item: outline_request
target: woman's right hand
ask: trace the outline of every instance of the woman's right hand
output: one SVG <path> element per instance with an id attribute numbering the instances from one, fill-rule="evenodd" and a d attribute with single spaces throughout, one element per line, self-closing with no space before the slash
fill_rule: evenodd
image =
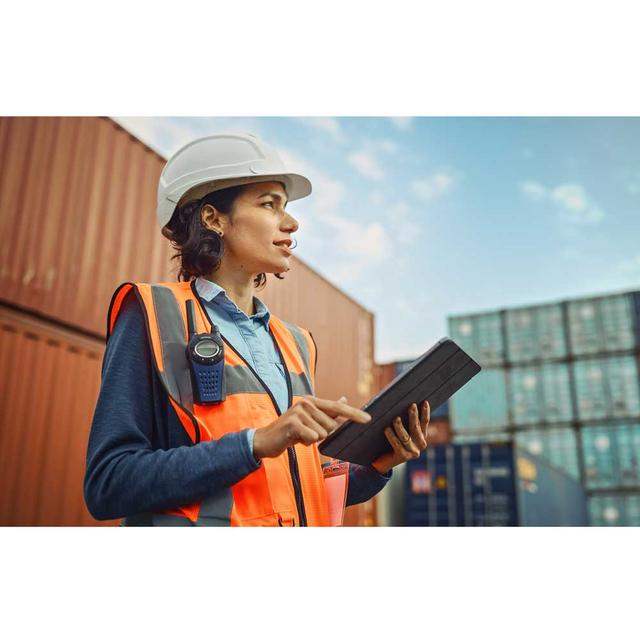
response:
<path id="1" fill-rule="evenodd" d="M 360 423 L 365 424 L 371 420 L 371 416 L 367 413 L 349 405 L 345 402 L 328 400 L 308 395 L 303 397 L 297 403 L 270 425 L 256 430 L 253 443 L 253 454 L 256 459 L 276 457 L 295 444 L 311 445 L 324 439 L 348 419 Z"/>

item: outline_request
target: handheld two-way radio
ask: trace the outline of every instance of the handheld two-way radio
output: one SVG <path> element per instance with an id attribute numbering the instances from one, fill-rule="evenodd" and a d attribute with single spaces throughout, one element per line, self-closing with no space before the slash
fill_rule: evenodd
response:
<path id="1" fill-rule="evenodd" d="M 193 300 L 186 300 L 188 332 L 187 357 L 189 363 L 194 397 L 195 402 L 201 404 L 216 404 L 224 401 L 225 395 L 223 383 L 224 365 L 224 343 L 218 329 L 214 324 L 211 333 L 197 334 L 195 318 L 195 306 Z"/>

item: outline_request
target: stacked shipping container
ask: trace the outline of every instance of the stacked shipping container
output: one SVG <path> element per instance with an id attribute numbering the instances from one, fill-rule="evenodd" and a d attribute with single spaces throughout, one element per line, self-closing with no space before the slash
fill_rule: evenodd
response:
<path id="1" fill-rule="evenodd" d="M 584 492 L 579 482 L 547 462 L 513 446 L 483 443 L 429 447 L 421 457 L 407 462 L 405 522 L 409 526 L 581 526 L 587 525 L 587 510 Z"/>
<path id="2" fill-rule="evenodd" d="M 0 524 L 97 524 L 87 512 L 81 495 L 86 443 L 99 386 L 107 307 L 115 287 L 124 281 L 160 282 L 175 279 L 175 265 L 170 263 L 171 247 L 159 232 L 155 218 L 157 181 L 165 160 L 108 118 L 0 118 L 0 228 L 2 240 L 0 261 Z M 345 394 L 353 405 L 361 405 L 374 394 L 373 365 L 373 315 L 298 259 L 292 257 L 292 268 L 282 283 L 270 277 L 268 286 L 257 294 L 275 314 L 310 329 L 318 345 L 317 395 L 333 399 Z M 346 524 L 373 524 L 376 506 L 371 502 L 347 509 Z"/>
<path id="3" fill-rule="evenodd" d="M 638 365 L 640 350 L 640 291 L 481 314 L 449 318 L 450 336 L 483 365 L 483 371 L 451 400 L 451 421 L 456 443 L 480 440 L 511 440 L 581 480 L 590 497 L 590 513 L 593 524 L 605 523 L 609 514 L 609 523 L 634 525 L 636 499 L 640 499 L 640 381 Z"/>

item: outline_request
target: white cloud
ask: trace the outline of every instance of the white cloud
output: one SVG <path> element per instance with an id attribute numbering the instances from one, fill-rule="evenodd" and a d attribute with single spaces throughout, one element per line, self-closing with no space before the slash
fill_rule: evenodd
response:
<path id="1" fill-rule="evenodd" d="M 426 178 L 416 179 L 411 182 L 411 190 L 417 197 L 426 202 L 430 202 L 436 198 L 443 195 L 452 190 L 455 181 L 453 175 L 445 171 L 441 170 Z"/>
<path id="2" fill-rule="evenodd" d="M 349 155 L 348 160 L 351 165 L 362 175 L 373 180 L 382 180 L 385 175 L 376 158 L 372 153 L 364 151 L 358 151 Z"/>
<path id="3" fill-rule="evenodd" d="M 564 217 L 567 221 L 577 224 L 592 224 L 597 223 L 604 218 L 604 213 L 600 208 L 591 202 L 586 192 L 582 186 L 577 184 L 564 184 L 556 187 L 550 191 L 550 197 L 561 209 Z"/>
<path id="4" fill-rule="evenodd" d="M 366 225 L 343 216 L 327 213 L 322 219 L 332 230 L 333 248 L 344 254 L 364 258 L 367 263 L 376 263 L 390 257 L 391 251 L 388 231 L 378 222 L 373 222 Z"/>
<path id="5" fill-rule="evenodd" d="M 390 117 L 389 120 L 399 129 L 405 131 L 411 128 L 412 123 L 413 119 L 412 117 Z"/>
<path id="6" fill-rule="evenodd" d="M 529 180 L 520 183 L 520 189 L 523 194 L 530 199 L 536 201 L 548 200 L 552 202 L 564 220 L 570 223 L 579 225 L 586 224 L 598 224 L 605 216 L 603 210 L 593 202 L 582 185 L 573 183 L 561 184 L 549 189 L 538 182 Z"/>
<path id="7" fill-rule="evenodd" d="M 584 211 L 588 206 L 587 197 L 585 191 L 580 185 L 570 184 L 565 184 L 554 188 L 551 192 L 552 199 L 558 203 L 564 208 L 570 211 Z"/>
<path id="8" fill-rule="evenodd" d="M 298 119 L 303 123 L 323 133 L 327 134 L 332 138 L 334 142 L 341 143 L 346 142 L 346 136 L 338 119 L 333 117 L 304 117 Z"/>
<path id="9" fill-rule="evenodd" d="M 374 140 L 373 144 L 381 150 L 385 152 L 390 154 L 394 154 L 398 151 L 398 147 L 397 143 L 391 140 L 387 139 L 383 139 L 379 140 Z"/>
<path id="10" fill-rule="evenodd" d="M 547 189 L 542 185 L 538 182 L 534 181 L 527 181 L 520 183 L 520 188 L 524 195 L 533 200 L 538 201 L 543 199 L 547 197 Z"/>

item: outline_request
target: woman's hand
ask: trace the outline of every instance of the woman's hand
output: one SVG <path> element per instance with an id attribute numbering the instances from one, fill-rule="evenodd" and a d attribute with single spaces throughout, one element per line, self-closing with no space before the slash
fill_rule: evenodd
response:
<path id="1" fill-rule="evenodd" d="M 349 405 L 342 398 L 338 401 L 327 400 L 308 395 L 299 400 L 293 407 L 268 426 L 256 430 L 253 443 L 253 454 L 256 459 L 267 457 L 276 457 L 295 444 L 311 445 L 324 439 L 346 420 L 352 420 L 359 423 L 365 424 L 371 420 L 371 416 L 367 413 Z"/>
<path id="2" fill-rule="evenodd" d="M 416 403 L 412 404 L 409 410 L 410 425 L 408 433 L 405 428 L 400 417 L 396 417 L 393 424 L 393 428 L 387 427 L 384 432 L 393 448 L 392 452 L 386 453 L 375 460 L 372 465 L 378 472 L 383 474 L 393 467 L 420 456 L 421 451 L 427 447 L 427 430 L 430 419 L 430 407 L 427 400 L 422 405 L 421 418 L 418 417 L 418 411 Z"/>

